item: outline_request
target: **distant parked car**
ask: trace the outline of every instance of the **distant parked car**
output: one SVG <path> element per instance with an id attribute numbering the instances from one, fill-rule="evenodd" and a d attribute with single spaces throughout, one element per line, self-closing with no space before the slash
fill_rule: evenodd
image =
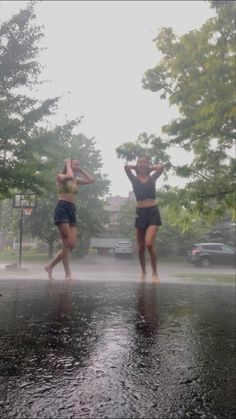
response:
<path id="1" fill-rule="evenodd" d="M 131 241 L 129 240 L 120 240 L 116 242 L 114 249 L 114 253 L 116 257 L 123 255 L 132 256 L 133 254 L 133 246 Z"/>
<path id="2" fill-rule="evenodd" d="M 231 246 L 227 244 L 221 243 L 196 243 L 189 249 L 187 257 L 188 262 L 192 263 L 196 265 L 207 267 L 211 265 L 228 265 L 235 266 L 236 254 L 236 249 Z"/>

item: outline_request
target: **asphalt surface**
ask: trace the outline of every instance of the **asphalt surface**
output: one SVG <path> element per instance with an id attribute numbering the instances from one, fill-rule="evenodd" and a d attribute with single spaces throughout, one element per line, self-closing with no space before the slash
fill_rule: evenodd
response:
<path id="1" fill-rule="evenodd" d="M 129 263 L 122 262 L 112 268 L 101 264 L 80 265 L 80 280 L 66 282 L 60 277 L 62 270 L 57 272 L 58 279 L 50 281 L 40 276 L 44 271 L 36 271 L 34 276 L 31 270 L 17 272 L 11 277 L 1 270 L 0 288 L 0 418 L 6 418 L 232 418 L 236 417 L 235 398 L 235 286 L 204 283 L 204 271 L 201 283 L 171 280 L 170 270 L 166 278 L 161 268 L 163 280 L 160 284 L 152 284 L 149 279 L 145 284 L 139 282 Z M 128 271 L 126 280 L 124 270 Z"/>

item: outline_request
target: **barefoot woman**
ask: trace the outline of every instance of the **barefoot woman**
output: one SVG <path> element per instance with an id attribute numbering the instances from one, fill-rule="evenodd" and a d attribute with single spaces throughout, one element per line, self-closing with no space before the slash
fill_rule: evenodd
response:
<path id="1" fill-rule="evenodd" d="M 150 167 L 148 158 L 144 156 L 140 156 L 137 160 L 137 164 L 135 166 L 131 165 L 125 165 L 125 171 L 132 184 L 137 203 L 135 225 L 137 233 L 137 239 L 140 263 L 142 271 L 142 280 L 146 279 L 145 247 L 147 247 L 150 255 L 152 270 L 152 279 L 154 282 L 158 282 L 159 278 L 157 270 L 157 256 L 154 242 L 161 220 L 159 210 L 156 204 L 155 182 L 164 170 L 164 166 L 161 165 Z M 136 176 L 132 173 L 132 169 L 136 171 Z M 155 172 L 151 176 L 150 175 L 151 172 Z"/>
<path id="2" fill-rule="evenodd" d="M 78 159 L 67 159 L 65 162 L 65 167 L 63 172 L 57 174 L 57 187 L 59 195 L 58 201 L 54 213 L 54 220 L 55 224 L 58 228 L 62 241 L 62 249 L 55 256 L 48 265 L 45 266 L 45 269 L 48 274 L 49 279 L 52 279 L 52 271 L 56 264 L 62 260 L 65 272 L 65 279 L 72 279 L 72 276 L 69 264 L 69 252 L 74 248 L 76 240 L 77 232 L 75 212 L 76 211 L 75 204 L 75 194 L 77 193 L 79 185 L 84 185 L 89 184 L 95 181 L 93 177 L 81 168 Z M 83 176 L 78 176 L 79 173 Z"/>

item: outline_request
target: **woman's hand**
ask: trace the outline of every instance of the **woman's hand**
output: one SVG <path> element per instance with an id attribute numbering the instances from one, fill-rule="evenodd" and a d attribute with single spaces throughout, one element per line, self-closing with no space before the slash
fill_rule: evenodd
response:
<path id="1" fill-rule="evenodd" d="M 153 180 L 157 180 L 164 170 L 165 166 L 161 164 L 157 165 L 153 167 L 150 168 L 152 172 L 153 170 L 154 172 L 151 176 Z"/>
<path id="2" fill-rule="evenodd" d="M 74 174 L 72 168 L 72 160 L 71 158 L 67 158 L 66 160 L 65 158 L 65 166 L 66 172 L 65 174 L 71 178 L 75 177 L 74 176 Z"/>

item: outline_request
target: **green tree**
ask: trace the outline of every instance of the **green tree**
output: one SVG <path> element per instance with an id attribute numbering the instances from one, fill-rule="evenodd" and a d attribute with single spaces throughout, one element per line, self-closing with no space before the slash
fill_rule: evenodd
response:
<path id="1" fill-rule="evenodd" d="M 205 218 L 185 202 L 185 195 L 183 198 L 183 192 L 177 188 L 164 187 L 158 191 L 158 196 L 159 206 L 161 210 L 162 221 L 162 225 L 158 233 L 158 246 L 159 254 L 164 255 L 172 254 L 177 255 L 186 255 L 188 250 L 192 244 L 198 241 L 205 234 L 209 231 L 209 223 L 206 216 Z"/>
<path id="2" fill-rule="evenodd" d="M 236 248 L 236 224 L 232 223 L 231 219 L 228 215 L 224 215 L 226 216 L 221 218 L 218 222 L 213 225 L 201 239 L 201 241 L 210 242 L 222 242 L 231 245 Z"/>
<path id="3" fill-rule="evenodd" d="M 48 247 L 48 256 L 50 259 L 53 255 L 54 245 L 59 239 L 58 233 L 53 221 L 53 211 L 56 201 L 56 195 L 54 190 L 50 189 L 46 192 L 48 193 L 43 193 L 38 200 L 37 207 L 33 209 L 32 213 L 29 217 L 25 218 L 24 233 L 27 232 L 31 237 L 35 237 L 39 238 L 42 242 L 46 243 Z"/>
<path id="4" fill-rule="evenodd" d="M 18 209 L 14 209 L 13 207 L 13 203 L 11 199 L 7 199 L 0 201 L 1 207 L 1 209 L 0 230 L 5 234 L 9 232 L 11 232 L 17 235 L 19 232 L 18 228 L 19 226 L 19 222 L 20 214 Z"/>
<path id="5" fill-rule="evenodd" d="M 179 208 L 185 207 L 189 211 L 197 211 L 212 222 L 222 217 L 225 213 L 230 211 L 233 216 L 235 204 L 235 160 L 234 156 L 236 107 L 235 102 L 235 1 L 212 1 L 211 5 L 215 12 L 215 17 L 210 18 L 199 30 L 193 30 L 178 38 L 171 28 L 162 28 L 154 41 L 158 50 L 162 53 L 162 58 L 155 68 L 147 70 L 143 79 L 143 87 L 154 92 L 160 92 L 161 99 L 168 99 L 170 105 L 175 105 L 179 108 L 180 117 L 171 121 L 168 125 L 162 127 L 163 137 L 157 137 L 145 133 L 140 135 L 136 141 L 124 143 L 116 149 L 118 157 L 132 161 L 141 153 L 147 154 L 153 164 L 162 162 L 176 175 L 186 179 L 187 183 L 185 188 L 179 190 L 178 203 Z M 173 166 L 170 157 L 167 153 L 172 146 L 177 146 L 193 153 L 193 161 L 187 165 L 180 164 Z"/>
<path id="6" fill-rule="evenodd" d="M 40 50 L 39 43 L 43 35 L 41 26 L 35 25 L 34 3 L 30 2 L 25 9 L 21 10 L 5 22 L 1 22 L 0 29 L 0 197 L 10 197 L 16 188 L 22 192 L 28 190 L 38 193 L 42 190 L 45 180 L 42 174 L 43 166 L 41 157 L 43 144 L 39 140 L 39 136 L 35 135 L 37 131 L 37 124 L 52 113 L 59 98 L 47 99 L 40 103 L 32 94 L 33 89 L 38 83 L 41 67 L 37 60 Z"/>
<path id="7" fill-rule="evenodd" d="M 235 93 L 235 1 L 211 1 L 210 3 L 215 12 L 215 16 L 207 20 L 205 24 L 198 30 L 193 30 L 178 38 L 171 28 L 162 28 L 155 40 L 157 49 L 161 52 L 162 58 L 156 67 L 145 72 L 143 80 L 143 87 L 154 92 L 160 92 L 160 98 L 169 100 L 170 105 L 177 105 L 181 116 L 162 128 L 163 132 L 169 139 L 165 141 L 169 146 L 176 145 L 194 153 L 193 161 L 188 165 L 180 165 L 175 169 L 178 175 L 190 180 L 187 184 L 186 191 L 190 200 L 194 201 L 199 211 L 213 214 L 217 217 L 223 215 L 227 209 L 233 210 L 235 201 L 235 160 L 233 150 L 235 135 L 235 118 L 236 114 Z"/>

